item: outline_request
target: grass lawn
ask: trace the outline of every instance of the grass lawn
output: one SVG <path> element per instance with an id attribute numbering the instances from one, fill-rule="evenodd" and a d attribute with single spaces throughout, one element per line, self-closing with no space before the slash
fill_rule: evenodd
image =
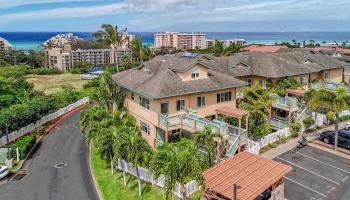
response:
<path id="1" fill-rule="evenodd" d="M 26 80 L 29 82 L 34 83 L 34 89 L 39 91 L 43 91 L 46 94 L 52 94 L 57 92 L 61 90 L 61 86 L 66 85 L 70 85 L 77 89 L 79 89 L 83 88 L 83 85 L 88 81 L 86 80 L 81 80 L 80 78 L 80 74 L 76 74 L 64 73 L 65 74 L 53 75 L 29 75 L 25 76 Z"/>
<path id="2" fill-rule="evenodd" d="M 102 194 L 105 200 L 122 200 L 126 199 L 131 200 L 135 199 L 150 200 L 160 200 L 165 199 L 164 194 L 162 189 L 156 186 L 142 182 L 142 195 L 140 198 L 138 195 L 138 186 L 136 177 L 127 174 L 127 187 L 124 186 L 123 181 L 123 175 L 121 171 L 117 171 L 114 175 L 111 175 L 111 168 L 106 168 L 106 164 L 97 154 L 96 148 L 92 148 L 92 165 L 96 179 L 100 188 Z M 193 195 L 193 197 L 188 199 L 195 200 L 199 200 L 202 193 L 198 192 Z M 173 197 L 174 200 L 176 200 L 179 198 Z"/>

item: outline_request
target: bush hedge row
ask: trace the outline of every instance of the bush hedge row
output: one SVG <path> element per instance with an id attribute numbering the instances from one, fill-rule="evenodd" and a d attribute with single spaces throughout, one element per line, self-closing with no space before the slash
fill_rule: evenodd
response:
<path id="1" fill-rule="evenodd" d="M 20 159 L 24 159 L 27 155 L 32 147 L 35 145 L 36 139 L 35 135 L 26 135 L 17 140 L 16 143 L 11 146 L 11 157 L 15 159 L 16 159 L 16 148 L 18 147 L 20 155 Z"/>

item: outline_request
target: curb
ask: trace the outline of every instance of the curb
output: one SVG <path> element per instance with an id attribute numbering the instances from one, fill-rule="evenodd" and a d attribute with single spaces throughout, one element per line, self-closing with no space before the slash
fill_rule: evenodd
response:
<path id="1" fill-rule="evenodd" d="M 94 170 L 92 166 L 92 143 L 90 140 L 89 145 L 89 165 L 91 176 L 93 180 L 94 185 L 98 196 L 99 200 L 104 200 L 104 198 L 103 197 L 100 189 L 95 176 L 94 174 Z"/>
<path id="2" fill-rule="evenodd" d="M 325 147 L 329 149 L 334 150 L 333 145 L 326 144 L 320 141 L 315 141 L 314 144 L 317 145 Z M 337 147 L 335 151 L 346 154 L 346 155 L 350 155 L 350 151 L 349 151 L 345 149 L 340 148 L 342 147 Z"/>
<path id="3" fill-rule="evenodd" d="M 30 155 L 31 155 L 33 151 L 37 146 L 42 141 L 45 136 L 49 133 L 61 123 L 74 114 L 80 111 L 89 105 L 89 103 L 88 103 L 74 109 L 63 115 L 56 121 L 52 124 L 46 129 L 45 134 L 44 134 L 37 140 L 35 144 L 30 150 L 27 155 L 21 163 L 20 161 L 20 165 L 16 171 L 12 171 L 15 173 L 21 170 L 24 164 L 27 160 Z"/>

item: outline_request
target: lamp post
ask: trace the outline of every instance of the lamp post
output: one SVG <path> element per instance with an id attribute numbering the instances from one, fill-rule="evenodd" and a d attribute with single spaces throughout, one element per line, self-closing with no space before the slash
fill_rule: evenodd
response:
<path id="1" fill-rule="evenodd" d="M 237 190 L 241 188 L 239 185 L 235 184 L 233 184 L 233 190 L 234 194 L 233 198 L 234 196 L 233 200 L 237 200 Z"/>
<path id="2" fill-rule="evenodd" d="M 7 145 L 7 159 L 9 160 L 10 159 L 9 144 L 9 137 L 8 133 L 9 135 L 8 130 L 8 125 L 6 122 L 5 127 L 6 125 L 6 131 Z"/>

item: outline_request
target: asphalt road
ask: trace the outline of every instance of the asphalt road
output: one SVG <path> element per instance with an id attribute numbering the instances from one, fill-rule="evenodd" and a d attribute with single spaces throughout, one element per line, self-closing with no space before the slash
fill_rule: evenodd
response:
<path id="1" fill-rule="evenodd" d="M 296 153 L 291 154 L 287 152 L 275 158 L 274 160 L 293 166 L 293 171 L 288 174 L 285 178 L 285 197 L 289 200 L 321 200 L 325 199 L 334 200 L 350 200 L 350 160 L 346 159 L 324 151 L 309 146 L 301 149 Z"/>
<path id="2" fill-rule="evenodd" d="M 92 180 L 89 167 L 88 150 L 88 146 L 80 132 L 79 125 L 79 121 L 80 113 L 77 113 L 62 123 L 50 134 L 44 139 L 40 147 L 30 160 L 25 165 L 22 172 L 27 172 L 28 174 L 18 181 L 10 180 L 6 183 L 0 186 L 0 199 L 7 200 L 93 200 L 98 199 Z M 59 168 L 54 167 L 59 163 L 65 164 Z"/>

